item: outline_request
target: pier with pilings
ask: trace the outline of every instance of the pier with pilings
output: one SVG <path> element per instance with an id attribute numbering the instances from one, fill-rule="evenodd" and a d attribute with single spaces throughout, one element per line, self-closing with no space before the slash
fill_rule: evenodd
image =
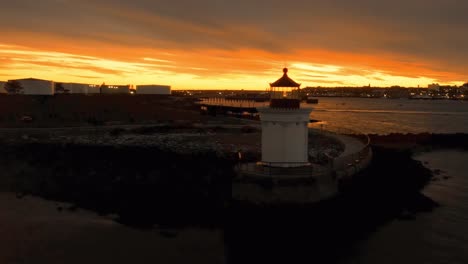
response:
<path id="1" fill-rule="evenodd" d="M 241 116 L 239 115 L 249 116 L 253 117 L 258 116 L 258 112 L 257 107 L 267 103 L 260 103 L 253 100 L 237 100 L 221 98 L 205 98 L 200 101 L 199 105 L 201 114 L 205 114 L 214 116 L 221 115 L 228 115 Z"/>

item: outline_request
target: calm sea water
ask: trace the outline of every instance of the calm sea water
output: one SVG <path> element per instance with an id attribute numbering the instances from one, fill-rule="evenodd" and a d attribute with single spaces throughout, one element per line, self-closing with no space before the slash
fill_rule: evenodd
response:
<path id="1" fill-rule="evenodd" d="M 431 169 L 439 169 L 443 172 L 423 190 L 424 195 L 441 205 L 431 212 L 416 214 L 413 220 L 402 220 L 396 219 L 384 225 L 357 244 L 351 251 L 350 256 L 339 262 L 344 264 L 403 263 L 429 263 L 468 263 L 468 152 L 448 150 L 420 154 L 414 158 L 423 162 Z M 315 107 L 310 118 L 322 121 L 315 125 L 332 130 L 343 128 L 366 133 L 386 134 L 393 133 L 468 133 L 468 101 L 434 100 L 382 99 L 346 98 L 319 98 L 319 105 L 308 105 Z"/>
<path id="2" fill-rule="evenodd" d="M 383 99 L 349 98 L 319 98 L 319 104 L 315 106 L 310 118 L 322 121 L 325 128 L 333 129 L 334 127 L 350 129 L 365 133 L 385 134 L 394 133 L 421 133 L 425 132 L 436 133 L 468 133 L 468 101 L 436 100 Z"/>
<path id="3" fill-rule="evenodd" d="M 413 221 L 404 221 L 396 220 L 382 227 L 359 245 L 355 255 L 345 263 L 451 263 L 468 263 L 468 152 L 449 151 L 438 151 L 422 154 L 414 158 L 425 162 L 429 168 L 442 170 L 442 174 L 437 177 L 437 181 L 432 182 L 422 191 L 425 195 L 441 205 L 432 212 L 417 215 Z M 332 126 L 342 127 L 368 133 L 386 134 L 395 132 L 400 133 L 419 133 L 423 132 L 438 133 L 468 133 L 468 101 L 435 100 L 437 101 L 397 99 L 324 98 L 320 98 L 318 104 L 311 115 L 312 119 L 323 120 L 325 126 Z"/>
<path id="4" fill-rule="evenodd" d="M 437 181 L 433 182 L 424 189 L 423 193 L 441 206 L 430 213 L 418 214 L 412 221 L 402 221 L 396 220 L 384 226 L 372 235 L 358 247 L 360 251 L 348 263 L 380 263 L 385 264 L 402 263 L 425 263 L 429 264 L 444 263 L 468 263 L 468 173 L 468 152 L 449 150 L 445 151 L 436 151 L 419 155 L 415 158 L 424 162 L 430 169 L 440 169 L 442 172 Z"/>

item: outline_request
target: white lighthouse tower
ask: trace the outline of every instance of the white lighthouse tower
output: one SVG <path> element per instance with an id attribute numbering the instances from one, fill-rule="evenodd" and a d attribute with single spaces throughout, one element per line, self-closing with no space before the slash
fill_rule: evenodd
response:
<path id="1" fill-rule="evenodd" d="M 330 197 L 336 194 L 338 189 L 333 173 L 323 166 L 309 163 L 308 154 L 309 150 L 308 141 L 309 131 L 308 126 L 309 118 L 312 108 L 301 107 L 300 101 L 300 85 L 288 77 L 288 69 L 284 68 L 282 77 L 275 82 L 270 84 L 270 100 L 268 106 L 256 108 L 260 115 L 262 131 L 262 156 L 260 162 L 252 163 L 240 163 L 237 169 L 237 174 L 232 181 L 232 198 L 237 201 L 252 202 L 256 204 L 280 204 L 316 202 Z"/>
<path id="2" fill-rule="evenodd" d="M 275 167 L 300 167 L 310 165 L 308 161 L 308 128 L 309 118 L 312 108 L 301 108 L 300 103 L 300 85 L 288 77 L 288 69 L 284 68 L 282 77 L 275 82 L 270 84 L 270 101 L 269 106 L 258 108 L 260 116 L 262 128 L 262 159 L 260 164 L 264 166 Z"/>

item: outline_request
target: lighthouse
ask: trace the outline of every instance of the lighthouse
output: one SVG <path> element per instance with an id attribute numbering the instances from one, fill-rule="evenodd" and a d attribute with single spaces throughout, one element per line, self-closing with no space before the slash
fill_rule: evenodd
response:
<path id="1" fill-rule="evenodd" d="M 301 84 L 297 83 L 288 76 L 288 69 L 284 68 L 282 77 L 276 81 L 270 84 L 270 100 L 268 106 L 257 108 L 260 115 L 262 131 L 262 154 L 260 165 L 271 167 L 278 167 L 287 168 L 309 166 L 308 155 L 308 128 L 309 118 L 312 108 L 305 108 L 301 107 L 300 88 Z"/>
<path id="2" fill-rule="evenodd" d="M 330 197 L 336 194 L 338 190 L 334 174 L 326 167 L 309 162 L 309 132 L 308 125 L 313 107 L 301 107 L 300 84 L 291 79 L 288 75 L 288 69 L 284 68 L 282 77 L 269 85 L 270 100 L 267 105 L 257 108 L 260 118 L 262 131 L 261 140 L 261 160 L 257 162 L 240 163 L 236 168 L 237 175 L 232 179 L 232 195 L 233 201 L 240 201 L 263 205 L 268 204 L 299 204 L 319 201 Z"/>

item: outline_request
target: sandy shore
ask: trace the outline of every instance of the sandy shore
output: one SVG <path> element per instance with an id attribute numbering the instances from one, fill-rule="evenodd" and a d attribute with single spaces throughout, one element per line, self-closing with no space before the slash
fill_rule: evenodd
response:
<path id="1" fill-rule="evenodd" d="M 70 205 L 48 201 L 30 196 L 19 199 L 13 193 L 0 192 L 0 263 L 81 263 L 192 263 L 196 261 L 200 263 L 224 263 L 224 257 L 222 231 L 199 229 L 167 230 L 156 228 L 152 230 L 138 230 L 119 225 L 110 219 L 98 216 L 94 213 L 81 210 L 73 212 L 66 209 L 61 210 L 57 208 L 66 208 Z"/>

